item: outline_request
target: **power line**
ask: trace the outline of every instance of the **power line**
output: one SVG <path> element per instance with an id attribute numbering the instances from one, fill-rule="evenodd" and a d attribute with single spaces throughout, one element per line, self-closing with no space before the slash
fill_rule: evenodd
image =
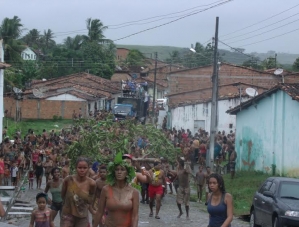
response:
<path id="1" fill-rule="evenodd" d="M 299 28 L 282 34 L 280 35 L 275 36 L 270 38 L 255 42 L 243 45 L 241 47 L 253 45 L 259 43 L 270 40 L 283 36 L 294 32 L 299 30 Z"/>
<path id="2" fill-rule="evenodd" d="M 229 40 L 232 39 L 243 36 L 249 34 L 253 33 L 254 32 L 258 31 L 271 26 L 281 22 L 290 18 L 299 14 L 299 13 L 295 13 L 297 14 L 294 14 L 288 17 L 276 22 L 260 28 L 246 33 L 239 35 L 229 38 L 223 39 L 223 41 Z"/>
<path id="3" fill-rule="evenodd" d="M 259 36 L 266 33 L 273 31 L 288 25 L 296 22 L 299 21 L 299 19 L 295 20 L 286 24 L 282 25 L 278 27 L 276 27 L 267 31 L 257 34 L 253 36 L 242 39 L 235 41 L 234 41 L 230 43 L 229 44 L 242 41 L 247 40 L 252 38 L 256 38 L 254 37 Z"/>
<path id="4" fill-rule="evenodd" d="M 152 19 L 155 18 L 167 16 L 180 13 L 196 9 L 197 8 L 203 7 L 215 4 L 216 3 L 223 1 L 224 0 L 220 0 L 209 4 L 196 6 L 191 8 L 189 8 L 185 10 L 180 11 L 167 14 L 155 16 L 143 19 L 132 21 L 126 22 L 119 24 L 111 25 L 107 25 L 108 27 L 115 26 L 120 26 L 126 24 L 137 22 L 139 22 Z"/>
<path id="5" fill-rule="evenodd" d="M 147 31 L 161 27 L 175 22 L 190 16 L 206 11 L 210 9 L 215 8 L 222 5 L 232 1 L 234 0 L 228 0 L 223 2 L 222 2 L 207 8 L 194 13 L 192 13 L 190 14 L 179 18 L 162 24 L 146 29 L 131 34 L 114 40 L 112 41 L 118 41 L 135 35 L 146 32 Z"/>
<path id="6" fill-rule="evenodd" d="M 250 58 L 257 58 L 254 56 L 252 56 L 248 54 L 243 53 L 243 52 L 238 49 L 231 46 L 225 43 L 220 40 L 219 41 L 219 42 L 228 47 L 240 53 L 241 54 L 242 54 Z M 261 61 L 257 59 L 256 59 L 254 60 Z"/>
<path id="7" fill-rule="evenodd" d="M 296 5 L 281 12 L 265 19 L 261 21 L 257 22 L 253 24 L 237 30 L 233 31 L 233 32 L 222 35 L 221 37 L 223 37 L 236 33 L 240 31 L 242 31 L 246 29 L 254 26 L 266 21 L 275 17 L 282 14 L 295 8 L 299 6 L 299 4 Z"/>
<path id="8" fill-rule="evenodd" d="M 149 23 L 152 23 L 160 20 L 178 17 L 180 17 L 183 15 L 180 15 L 172 17 L 166 17 L 168 16 L 185 12 L 192 10 L 194 10 L 185 15 L 182 16 L 185 16 L 191 13 L 197 12 L 198 11 L 193 9 L 212 5 L 216 3 L 222 2 L 225 0 L 219 0 L 212 3 L 197 6 L 180 11 L 162 15 L 155 16 L 143 19 L 132 21 L 122 23 L 118 24 L 111 25 L 107 25 L 108 28 L 106 29 L 117 29 L 133 25 L 141 25 Z M 54 37 L 63 36 L 64 36 L 76 33 L 79 32 L 86 31 L 89 29 L 81 29 L 77 30 L 67 31 L 56 32 L 52 33 L 56 36 Z M 161 17 L 163 18 L 156 20 L 140 24 L 141 21 L 146 21 L 152 19 L 158 18 Z M 39 35 L 37 36 L 33 36 L 36 37 L 41 37 L 44 35 Z M 3 36 L 6 37 L 12 37 L 10 36 Z M 112 27 L 117 27 L 115 28 L 110 28 Z M 121 26 L 124 25 L 126 26 Z"/>

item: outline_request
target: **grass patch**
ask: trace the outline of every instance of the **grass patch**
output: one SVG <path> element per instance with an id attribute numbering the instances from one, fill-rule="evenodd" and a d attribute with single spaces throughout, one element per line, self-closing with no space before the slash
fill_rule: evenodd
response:
<path id="1" fill-rule="evenodd" d="M 239 171 L 241 172 L 236 172 L 236 176 L 232 181 L 230 178 L 230 174 L 224 175 L 225 186 L 227 192 L 232 194 L 233 198 L 234 206 L 234 215 L 238 216 L 243 215 L 249 214 L 250 211 L 250 207 L 252 203 L 253 195 L 264 181 L 266 179 L 270 176 L 261 172 L 251 171 Z"/>
<path id="2" fill-rule="evenodd" d="M 41 134 L 42 134 L 43 129 L 45 129 L 49 132 L 51 130 L 55 130 L 55 132 L 57 132 L 64 128 L 70 127 L 72 124 L 72 120 L 63 120 L 65 119 L 57 120 L 23 120 L 20 122 L 15 122 L 13 119 L 5 118 L 3 120 L 3 127 L 7 126 L 8 128 L 8 132 L 7 134 L 11 140 L 15 134 L 17 132 L 16 131 L 20 130 L 23 137 L 27 133 L 28 129 L 33 129 L 36 135 Z"/>

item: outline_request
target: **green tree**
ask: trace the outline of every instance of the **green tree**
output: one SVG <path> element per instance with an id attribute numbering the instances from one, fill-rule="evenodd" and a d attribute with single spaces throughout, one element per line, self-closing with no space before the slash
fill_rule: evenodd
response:
<path id="1" fill-rule="evenodd" d="M 54 48 L 56 44 L 53 38 L 54 38 L 54 34 L 51 29 L 47 29 L 49 30 L 44 30 L 44 33 L 42 37 L 41 38 L 41 42 L 43 49 L 43 50 L 45 53 L 49 51 L 50 49 Z"/>
<path id="2" fill-rule="evenodd" d="M 83 37 L 84 41 L 90 42 L 94 42 L 103 43 L 108 42 L 111 40 L 105 39 L 104 32 L 108 27 L 103 25 L 103 24 L 99 19 L 95 19 L 89 18 L 86 21 L 87 31 L 88 29 L 88 35 L 84 35 Z"/>
<path id="3" fill-rule="evenodd" d="M 37 30 L 37 29 L 33 29 L 29 31 L 22 39 L 25 43 L 26 44 L 31 47 L 36 48 L 36 49 L 40 47 L 41 41 L 40 43 L 41 34 L 40 36 L 40 31 Z"/>
<path id="4" fill-rule="evenodd" d="M 146 62 L 146 58 L 139 50 L 135 49 L 131 49 L 128 54 L 126 59 L 125 60 L 125 65 L 130 67 L 131 66 L 144 66 Z"/>
<path id="5" fill-rule="evenodd" d="M 203 66 L 210 65 L 212 62 L 213 53 L 214 49 L 211 43 L 208 43 L 205 47 L 201 44 L 198 42 L 196 42 L 194 50 L 197 52 L 193 53 L 190 51 L 187 52 L 184 57 L 183 64 L 185 67 L 189 67 L 190 68 Z"/>
<path id="6" fill-rule="evenodd" d="M 67 49 L 75 50 L 79 50 L 81 47 L 83 40 L 83 39 L 82 35 L 76 35 L 73 39 L 72 37 L 68 37 L 64 40 L 64 44 Z"/>
<path id="7" fill-rule="evenodd" d="M 264 70 L 264 66 L 263 66 L 257 63 L 260 61 L 259 58 L 252 58 L 254 59 L 249 59 L 243 62 L 242 66 L 243 66 L 259 70 Z"/>
<path id="8" fill-rule="evenodd" d="M 21 53 L 24 48 L 25 48 L 19 40 L 16 40 L 20 37 L 22 30 L 23 24 L 21 23 L 21 19 L 16 16 L 15 15 L 12 19 L 6 18 L 4 18 L 0 27 L 0 39 L 3 39 L 4 47 L 4 55 L 5 61 L 9 63 L 16 62 L 22 62 Z"/>
<path id="9" fill-rule="evenodd" d="M 265 59 L 263 62 L 262 60 L 262 65 L 264 68 L 265 69 L 270 69 L 277 68 L 281 65 L 277 62 L 276 62 L 275 58 L 269 58 Z"/>
<path id="10" fill-rule="evenodd" d="M 299 70 L 299 58 L 297 58 L 294 62 L 292 68 L 293 70 L 298 72 Z"/>
<path id="11" fill-rule="evenodd" d="M 170 64 L 178 64 L 182 63 L 182 58 L 181 60 L 180 52 L 176 50 L 175 50 L 170 53 L 169 54 L 169 58 L 166 59 L 166 62 Z"/>

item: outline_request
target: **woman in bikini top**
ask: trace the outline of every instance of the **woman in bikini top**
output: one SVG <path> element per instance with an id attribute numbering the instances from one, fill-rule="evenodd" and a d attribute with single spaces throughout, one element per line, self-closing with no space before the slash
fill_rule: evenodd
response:
<path id="1" fill-rule="evenodd" d="M 137 227 L 138 225 L 139 194 L 139 192 L 130 185 L 130 183 L 134 177 L 135 171 L 133 167 L 128 165 L 124 160 L 123 162 L 121 153 L 118 153 L 113 163 L 110 163 L 108 166 L 107 185 L 103 188 L 101 194 L 99 202 L 97 216 L 98 214 L 101 218 L 104 213 L 106 208 L 108 215 L 105 222 L 105 226 L 110 227 Z M 93 227 L 97 227 L 97 223 L 93 223 Z"/>

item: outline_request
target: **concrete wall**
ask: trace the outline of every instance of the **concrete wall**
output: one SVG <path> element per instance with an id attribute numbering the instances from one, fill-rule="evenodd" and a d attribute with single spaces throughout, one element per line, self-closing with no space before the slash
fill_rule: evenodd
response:
<path id="1" fill-rule="evenodd" d="M 177 107 L 171 110 L 171 127 L 175 127 L 178 129 L 182 128 L 186 130 L 186 129 L 190 129 L 193 134 L 200 128 L 195 128 L 195 121 L 204 121 L 204 129 L 209 132 L 210 132 L 211 107 L 211 102 L 205 103 L 180 107 Z M 221 100 L 218 102 L 219 116 L 218 127 L 218 131 L 224 130 L 227 134 L 231 130 L 235 131 L 236 123 L 236 117 L 232 115 L 225 113 L 229 108 L 232 108 L 239 104 L 239 98 L 225 100 Z M 230 129 L 230 123 L 232 127 Z"/>
<path id="2" fill-rule="evenodd" d="M 283 91 L 279 91 L 261 100 L 255 105 L 250 106 L 249 108 L 238 113 L 237 116 L 236 149 L 238 155 L 237 168 L 240 170 L 257 170 L 269 173 L 271 173 L 274 164 L 276 167 L 276 173 L 294 177 L 299 177 L 299 167 L 298 163 L 299 157 L 299 142 L 298 138 L 299 130 L 298 126 L 299 122 L 299 103 L 291 99 L 292 98 Z"/>

